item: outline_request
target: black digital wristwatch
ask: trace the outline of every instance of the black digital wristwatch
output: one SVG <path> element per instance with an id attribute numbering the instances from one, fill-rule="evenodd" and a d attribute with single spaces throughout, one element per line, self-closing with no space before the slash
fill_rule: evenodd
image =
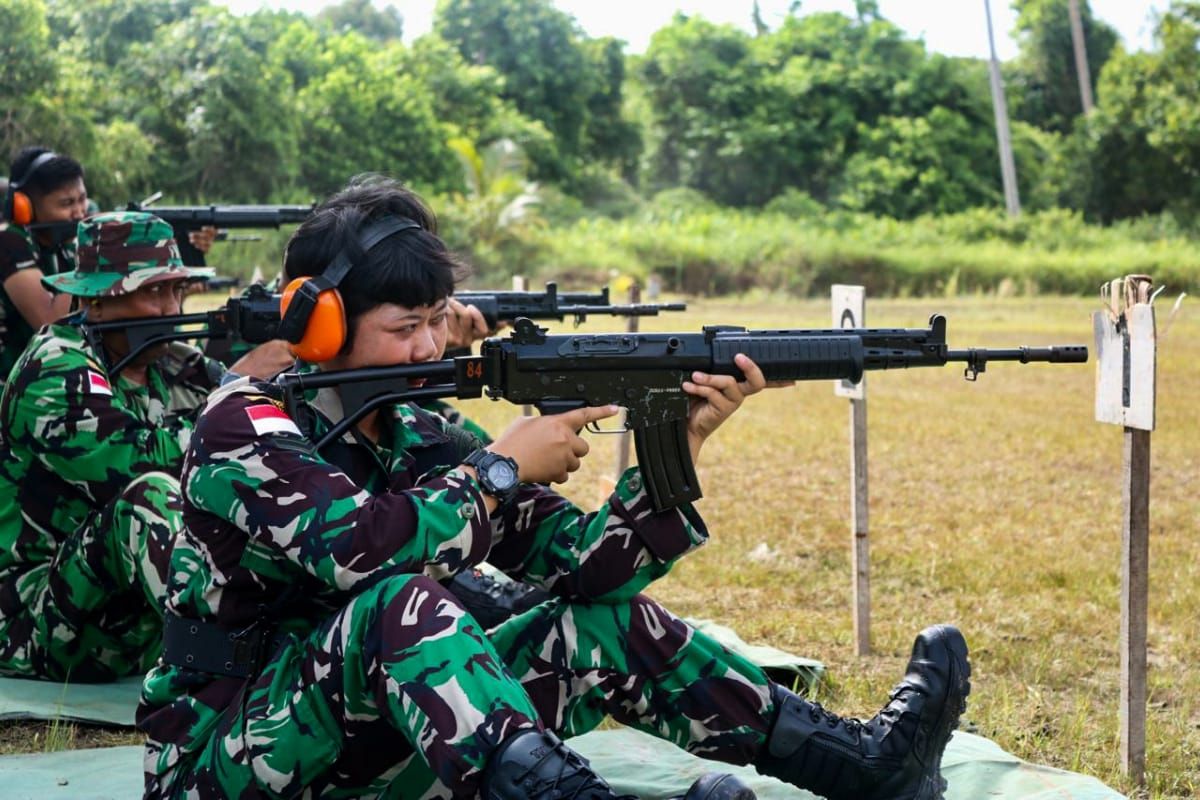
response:
<path id="1" fill-rule="evenodd" d="M 515 497 L 520 482 L 517 463 L 511 458 L 481 448 L 474 451 L 462 462 L 474 468 L 483 492 L 494 497 L 503 504 Z"/>

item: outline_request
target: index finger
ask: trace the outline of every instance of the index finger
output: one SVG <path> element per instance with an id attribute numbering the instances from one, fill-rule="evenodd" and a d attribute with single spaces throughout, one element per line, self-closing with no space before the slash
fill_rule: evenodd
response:
<path id="1" fill-rule="evenodd" d="M 620 407 L 616 405 L 586 407 L 567 412 L 562 415 L 566 421 L 577 429 L 581 428 L 591 422 L 614 416 L 620 411 Z"/>

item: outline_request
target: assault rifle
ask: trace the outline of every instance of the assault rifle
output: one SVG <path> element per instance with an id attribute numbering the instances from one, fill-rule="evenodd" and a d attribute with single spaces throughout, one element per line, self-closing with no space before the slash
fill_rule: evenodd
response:
<path id="1" fill-rule="evenodd" d="M 633 316 L 654 316 L 664 311 L 686 311 L 686 303 L 636 304 L 612 304 L 607 286 L 597 293 L 558 293 L 556 282 L 547 282 L 544 291 L 459 291 L 453 296 L 464 304 L 478 307 L 489 329 L 494 329 L 502 321 L 512 321 L 522 317 L 535 320 L 563 320 L 571 316 L 577 326 L 590 315 Z"/>
<path id="2" fill-rule="evenodd" d="M 204 254 L 190 243 L 188 233 L 206 226 L 214 226 L 222 229 L 239 228 L 253 229 L 278 228 L 283 225 L 302 222 L 313 212 L 313 205 L 152 206 L 160 192 L 140 202 L 129 202 L 125 210 L 152 213 L 171 225 L 184 264 L 190 266 L 205 266 Z M 32 223 L 29 230 L 47 234 L 58 245 L 75 238 L 78 223 L 73 221 L 46 223 Z M 231 237 L 226 230 L 223 237 L 219 231 L 217 238 L 235 240 L 247 237 Z"/>
<path id="3" fill-rule="evenodd" d="M 98 344 L 98 335 L 110 331 L 125 331 L 129 349 L 127 353 L 109 367 L 109 373 L 115 375 L 148 348 L 167 342 L 208 338 L 238 340 L 257 345 L 275 339 L 280 317 L 278 296 L 270 294 L 261 286 L 256 284 L 249 287 L 245 296 L 229 298 L 224 306 L 205 312 L 111 321 L 95 323 L 85 321 L 80 324 L 94 346 Z"/>
<path id="4" fill-rule="evenodd" d="M 752 358 L 768 380 L 860 380 L 865 371 L 965 364 L 965 377 L 973 382 L 991 361 L 1082 363 L 1088 358 L 1087 346 L 1077 345 L 999 349 L 950 349 L 946 343 L 946 317 L 934 314 L 928 328 L 859 329 L 748 330 L 737 326 L 707 326 L 699 333 L 550 334 L 528 319 L 518 319 L 509 337 L 485 339 L 479 355 L 418 364 L 304 374 L 286 373 L 278 377 L 290 405 L 301 390 L 338 386 L 346 416 L 317 443 L 318 448 L 334 440 L 371 410 L 390 403 L 448 397 L 487 397 L 536 406 L 543 413 L 560 413 L 586 406 L 614 404 L 626 407 L 625 427 L 633 431 L 644 482 L 656 510 L 669 509 L 702 496 L 690 456 L 686 428 L 691 398 L 680 387 L 693 371 L 740 376 L 733 357 L 740 352 Z M 425 379 L 429 384 L 412 387 L 409 380 Z"/>
<path id="5" fill-rule="evenodd" d="M 257 205 L 157 206 L 152 204 L 161 194 L 157 193 L 139 203 L 130 201 L 125 209 L 129 211 L 142 211 L 154 214 L 172 226 L 185 265 L 201 266 L 205 264 L 204 255 L 189 242 L 188 232 L 209 226 L 225 229 L 236 228 L 256 229 L 271 228 L 277 229 L 283 225 L 303 222 L 313 211 L 314 205 Z"/>

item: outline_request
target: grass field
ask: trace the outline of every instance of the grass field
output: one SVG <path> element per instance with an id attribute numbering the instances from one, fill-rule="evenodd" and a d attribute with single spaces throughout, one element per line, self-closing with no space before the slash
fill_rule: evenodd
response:
<path id="1" fill-rule="evenodd" d="M 759 394 L 707 444 L 698 471 L 707 496 L 698 505 L 712 531 L 712 540 L 651 591 L 679 614 L 711 618 L 733 627 L 748 641 L 762 641 L 827 662 L 831 673 L 820 698 L 836 710 L 869 716 L 878 707 L 904 664 L 913 633 L 928 623 L 949 620 L 964 629 L 973 652 L 973 692 L 967 717 L 977 730 L 1026 759 L 1091 774 L 1128 793 L 1134 789 L 1119 773 L 1117 736 L 1122 431 L 1093 421 L 1095 365 L 993 365 L 975 384 L 964 382 L 958 367 L 871 374 L 869 387 L 873 656 L 853 656 L 849 595 L 847 400 L 835 397 L 828 381 Z M 1187 303 L 1159 345 L 1158 424 L 1152 447 L 1149 753 L 1147 798 L 1192 798 L 1200 788 L 1200 583 L 1200 413 L 1200 313 Z M 959 299 L 869 301 L 868 325 L 918 327 L 936 310 L 947 314 L 952 346 L 1091 343 L 1090 299 Z M 755 298 L 693 302 L 686 314 L 643 320 L 643 329 L 696 330 L 701 323 L 733 323 L 759 327 L 827 327 L 829 302 Z M 615 437 L 593 436 L 593 453 L 563 490 L 583 506 L 594 506 L 614 460 Z M 0 751 L 45 750 L 49 726 L 0 724 Z M 466 412 L 494 431 L 515 413 L 511 405 L 483 400 L 464 404 Z M 67 737 L 67 747 L 94 743 L 93 734 L 83 729 Z M 610 322 L 591 321 L 580 330 L 602 331 Z M 1161 304 L 1160 334 L 1171 302 Z"/>

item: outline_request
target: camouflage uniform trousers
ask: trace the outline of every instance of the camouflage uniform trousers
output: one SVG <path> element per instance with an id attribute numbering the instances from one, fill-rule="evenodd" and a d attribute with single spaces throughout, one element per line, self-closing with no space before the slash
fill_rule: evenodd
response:
<path id="1" fill-rule="evenodd" d="M 642 595 L 618 604 L 578 604 L 552 599 L 484 635 L 451 593 L 424 575 L 391 576 L 361 593 L 306 638 L 288 637 L 260 674 L 219 719 L 209 740 L 161 776 L 149 776 L 146 797 L 208 798 L 377 796 L 410 800 L 478 796 L 490 752 L 514 731 L 540 723 L 566 737 L 588 732 L 609 716 L 702 756 L 734 763 L 748 763 L 765 740 L 771 710 L 767 678 L 758 667 L 730 652 Z M 147 752 L 146 768 L 152 769 L 159 755 L 152 743 Z"/>
<path id="2" fill-rule="evenodd" d="M 27 600 L 19 613 L 0 618 L 0 673 L 61 681 L 101 682 L 144 672 L 156 661 L 161 648 L 162 609 L 171 545 L 181 525 L 182 504 L 178 480 L 166 473 L 152 472 L 139 477 L 58 547 L 53 560 L 18 577 L 17 593 Z"/>

